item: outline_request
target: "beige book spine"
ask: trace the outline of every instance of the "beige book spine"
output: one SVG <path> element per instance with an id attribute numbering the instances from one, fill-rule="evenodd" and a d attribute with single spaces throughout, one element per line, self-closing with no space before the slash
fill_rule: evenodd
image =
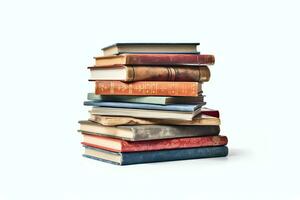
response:
<path id="1" fill-rule="evenodd" d="M 128 117 L 108 116 L 93 115 L 92 113 L 89 120 L 94 122 L 99 123 L 105 126 L 129 125 L 220 125 L 220 119 L 218 118 L 208 116 L 204 115 L 194 118 L 192 121 L 181 120 L 161 119 L 147 119 Z"/>

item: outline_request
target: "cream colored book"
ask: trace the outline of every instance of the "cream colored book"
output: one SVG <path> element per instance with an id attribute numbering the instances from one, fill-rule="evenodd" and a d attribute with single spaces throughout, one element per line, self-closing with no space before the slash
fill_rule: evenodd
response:
<path id="1" fill-rule="evenodd" d="M 154 119 L 127 117 L 112 116 L 108 116 L 94 115 L 92 113 L 89 120 L 103 125 L 106 126 L 128 125 L 200 125 L 198 126 L 205 125 L 220 125 L 220 119 L 215 117 L 212 117 L 207 115 L 201 114 L 197 116 L 191 121 L 182 120 L 162 119 Z"/>

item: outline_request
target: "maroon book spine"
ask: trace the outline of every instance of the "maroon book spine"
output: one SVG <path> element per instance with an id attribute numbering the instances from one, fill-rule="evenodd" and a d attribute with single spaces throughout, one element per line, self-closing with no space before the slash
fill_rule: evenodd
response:
<path id="1" fill-rule="evenodd" d="M 172 54 L 171 54 L 145 54 L 141 55 L 125 55 L 126 57 L 126 64 L 137 65 L 158 65 L 156 64 L 165 65 L 213 65 L 215 62 L 215 57 L 212 55 L 197 55 L 193 54 L 193 55 Z"/>
<path id="2" fill-rule="evenodd" d="M 211 109 L 209 108 L 204 107 L 202 108 L 201 109 L 201 114 L 203 114 L 213 117 L 220 118 L 220 114 L 218 110 Z"/>

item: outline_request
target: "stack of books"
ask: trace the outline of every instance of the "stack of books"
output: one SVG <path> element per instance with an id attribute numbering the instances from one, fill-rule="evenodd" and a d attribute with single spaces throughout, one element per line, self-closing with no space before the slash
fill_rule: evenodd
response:
<path id="1" fill-rule="evenodd" d="M 202 84 L 210 80 L 210 71 L 208 66 L 214 64 L 215 59 L 213 55 L 201 55 L 197 50 L 198 43 L 118 43 L 113 45 L 103 48 L 103 56 L 94 57 L 96 65 L 89 67 L 91 74 L 90 81 L 95 82 L 95 93 L 89 93 L 84 105 L 91 106 L 90 117 L 87 121 L 80 121 L 80 131 L 84 137 L 82 143 L 85 149 L 83 156 L 115 164 L 122 165 L 166 161 L 181 160 L 227 156 L 228 152 L 227 143 L 227 137 L 219 135 L 220 131 L 220 122 L 218 110 L 211 109 L 204 107 L 205 103 L 202 91 Z"/>

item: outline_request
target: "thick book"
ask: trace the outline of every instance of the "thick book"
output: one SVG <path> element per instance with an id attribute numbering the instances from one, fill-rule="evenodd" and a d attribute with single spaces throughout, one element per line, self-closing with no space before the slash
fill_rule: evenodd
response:
<path id="1" fill-rule="evenodd" d="M 119 108 L 139 109 L 148 110 L 161 110 L 170 111 L 189 112 L 196 112 L 201 109 L 202 106 L 205 105 L 205 102 L 204 102 L 197 104 L 173 104 L 165 105 L 151 104 L 137 103 L 117 102 L 111 102 L 93 101 L 86 101 L 85 100 L 84 105 L 89 106 L 100 107 Z"/>
<path id="2" fill-rule="evenodd" d="M 197 45 L 198 47 L 199 43 L 118 43 L 102 48 L 102 49 L 104 56 L 109 55 L 127 54 L 130 53 L 137 54 L 141 53 L 145 54 L 146 53 L 150 54 L 151 53 L 166 53 L 170 54 L 174 53 L 179 54 L 200 54 L 197 50 Z"/>
<path id="3" fill-rule="evenodd" d="M 94 122 L 88 121 L 80 121 L 80 127 L 79 132 L 97 135 L 123 139 L 124 140 L 134 141 L 149 140 L 163 139 L 172 138 L 191 137 L 204 136 L 215 136 L 219 135 L 220 131 L 220 126 L 178 126 L 172 125 L 174 126 L 162 125 L 148 125 L 126 126 L 118 126 L 114 127 L 104 126 L 100 124 Z"/>
<path id="4" fill-rule="evenodd" d="M 127 141 L 119 139 L 107 137 L 93 135 L 87 134 L 82 134 L 83 138 L 82 144 L 93 147 L 115 152 L 130 152 L 145 151 L 149 151 L 169 149 L 176 149 L 189 148 L 198 147 L 217 146 L 221 146 L 226 145 L 228 141 L 226 136 L 211 136 L 201 137 L 179 138 L 175 138 L 158 140 L 140 141 Z"/>
<path id="5" fill-rule="evenodd" d="M 216 157 L 224 157 L 228 155 L 228 149 L 226 146 L 208 147 L 201 147 L 181 149 L 160 150 L 154 151 L 132 152 L 124 152 L 124 153 L 108 151 L 103 149 L 85 146 L 85 152 L 82 156 L 118 165 L 123 165 L 136 164 L 157 162 L 166 161 L 184 160 L 191 159 L 207 158 Z"/>
<path id="6" fill-rule="evenodd" d="M 92 66 L 94 67 L 89 67 L 90 71 L 90 81 L 103 80 L 114 80 L 126 82 L 143 81 L 178 81 L 185 82 L 183 81 L 192 82 L 205 82 L 209 81 L 210 77 L 210 69 L 206 66 L 157 66 L 153 67 L 145 66 L 126 66 L 102 67 Z"/>
<path id="7" fill-rule="evenodd" d="M 177 97 L 157 96 L 132 96 L 120 95 L 122 96 L 114 95 L 98 95 L 94 93 L 88 93 L 87 99 L 92 101 L 113 102 L 121 102 L 136 103 L 157 104 L 163 105 L 172 104 L 185 104 L 188 102 L 191 104 L 198 104 L 203 102 L 204 101 L 204 97 L 202 94 L 198 94 L 200 95 L 196 97 Z"/>
<path id="8" fill-rule="evenodd" d="M 151 96 L 191 96 L 195 97 L 202 93 L 202 84 L 199 82 L 179 82 L 157 81 L 141 81 L 129 83 L 125 83 L 120 81 L 95 81 L 95 94 L 100 95 L 118 95 Z"/>
<path id="9" fill-rule="evenodd" d="M 195 117 L 191 121 L 174 119 L 164 119 L 142 118 L 138 118 L 122 116 L 122 117 L 117 116 L 113 116 L 91 115 L 89 119 L 89 120 L 94 122 L 99 123 L 105 126 L 109 126 L 128 125 L 200 125 L 198 126 L 207 125 L 220 125 L 220 119 L 218 118 L 206 115 L 200 113 L 200 114 Z"/>
<path id="10" fill-rule="evenodd" d="M 214 55 L 186 54 L 121 54 L 123 55 L 105 56 L 94 57 L 95 61 L 95 65 L 99 67 L 110 67 L 113 65 L 141 65 L 146 66 L 144 65 L 155 66 L 185 66 L 183 65 L 189 66 L 194 65 L 192 66 L 207 65 L 213 65 L 215 61 Z"/>

